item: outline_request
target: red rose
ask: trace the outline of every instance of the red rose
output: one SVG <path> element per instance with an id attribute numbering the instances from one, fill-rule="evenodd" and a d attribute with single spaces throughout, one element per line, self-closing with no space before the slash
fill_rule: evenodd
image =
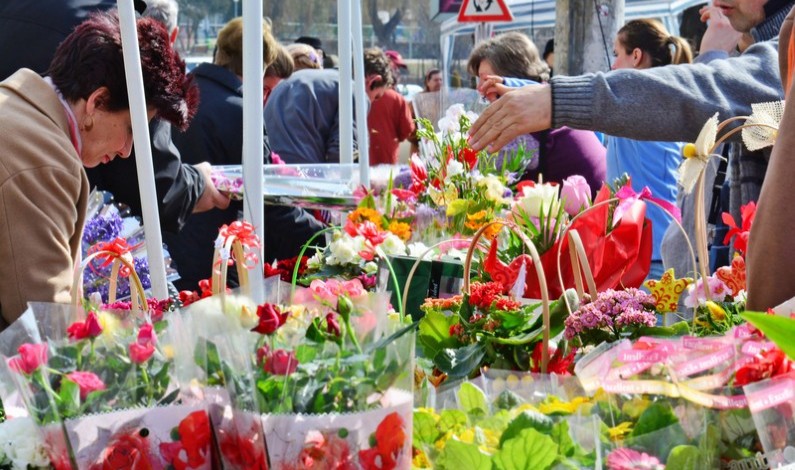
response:
<path id="1" fill-rule="evenodd" d="M 106 386 L 102 380 L 98 376 L 91 372 L 86 372 L 76 371 L 65 375 L 69 380 L 77 384 L 80 390 L 80 396 L 81 400 L 85 400 L 88 394 L 95 391 L 105 390 Z"/>
<path id="2" fill-rule="evenodd" d="M 328 333 L 338 337 L 341 336 L 341 330 L 340 325 L 334 312 L 329 312 L 326 316 L 327 329 Z"/>
<path id="3" fill-rule="evenodd" d="M 35 344 L 26 343 L 19 347 L 17 356 L 12 357 L 8 362 L 8 366 L 17 373 L 22 373 L 29 375 L 36 371 L 41 365 L 46 364 L 48 357 L 48 347 L 47 343 Z"/>
<path id="4" fill-rule="evenodd" d="M 199 300 L 200 300 L 199 294 L 194 291 L 184 290 L 179 292 L 179 299 L 183 307 L 187 306 Z"/>
<path id="5" fill-rule="evenodd" d="M 276 305 L 269 303 L 261 304 L 257 309 L 257 314 L 259 318 L 259 323 L 251 331 L 256 332 L 260 334 L 267 335 L 274 333 L 277 329 L 285 323 L 288 315 L 287 313 L 282 313 Z"/>
<path id="6" fill-rule="evenodd" d="M 134 363 L 139 364 L 143 363 L 149 360 L 154 353 L 157 340 L 155 332 L 152 324 L 147 323 L 140 328 L 136 342 L 129 345 L 129 350 L 130 358 Z"/>
<path id="7" fill-rule="evenodd" d="M 156 470 L 162 467 L 153 465 L 158 459 L 152 460 L 149 454 L 149 444 L 147 438 L 141 436 L 139 431 L 134 431 L 114 438 L 108 446 L 103 452 L 98 462 L 90 466 L 88 470 Z"/>
<path id="8" fill-rule="evenodd" d="M 267 357 L 264 364 L 264 371 L 274 375 L 291 375 L 297 368 L 298 364 L 298 360 L 293 352 L 288 352 L 279 348 Z"/>
<path id="9" fill-rule="evenodd" d="M 95 313 L 90 311 L 85 321 L 81 322 L 75 322 L 67 328 L 67 334 L 70 339 L 77 341 L 88 338 L 95 338 L 102 333 L 103 329 Z"/>

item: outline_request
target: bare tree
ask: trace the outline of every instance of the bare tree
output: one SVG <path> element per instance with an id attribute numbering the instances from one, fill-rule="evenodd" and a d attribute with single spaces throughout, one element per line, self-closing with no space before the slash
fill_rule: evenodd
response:
<path id="1" fill-rule="evenodd" d="M 380 44 L 388 48 L 394 48 L 394 42 L 395 31 L 402 21 L 404 12 L 408 8 L 409 0 L 400 0 L 397 6 L 387 22 L 382 22 L 378 15 L 379 11 L 379 0 L 368 0 L 367 6 L 370 20 L 373 30 L 377 37 Z"/>

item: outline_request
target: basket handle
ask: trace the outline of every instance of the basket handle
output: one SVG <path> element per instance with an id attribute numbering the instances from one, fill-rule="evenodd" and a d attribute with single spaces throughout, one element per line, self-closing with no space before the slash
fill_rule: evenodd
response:
<path id="1" fill-rule="evenodd" d="M 550 303 L 547 282 L 541 262 L 539 254 L 535 246 L 523 231 L 514 222 L 505 220 L 498 220 L 487 223 L 476 232 L 472 238 L 472 242 L 466 256 L 464 267 L 464 277 L 462 291 L 468 295 L 470 292 L 470 275 L 472 260 L 477 244 L 485 231 L 493 225 L 499 224 L 500 228 L 509 227 L 516 233 L 526 246 L 533 261 L 533 264 L 538 278 L 542 304 L 543 337 L 542 342 L 542 355 L 541 372 L 546 373 L 549 360 L 550 318 Z"/>
<path id="2" fill-rule="evenodd" d="M 581 237 L 576 229 L 571 229 L 567 234 L 569 241 L 569 254 L 571 259 L 576 289 L 579 298 L 582 299 L 584 295 L 584 290 L 582 278 L 584 275 L 591 298 L 595 299 L 598 293 L 593 275 L 585 250 Z M 562 284 L 562 276 L 559 265 L 558 270 L 559 278 Z"/>
<path id="3" fill-rule="evenodd" d="M 81 283 L 84 271 L 96 257 L 104 256 L 112 258 L 111 273 L 109 279 L 110 284 L 109 289 L 108 303 L 114 303 L 116 299 L 119 272 L 122 265 L 126 267 L 129 271 L 131 291 L 131 311 L 140 311 L 146 304 L 146 294 L 140 279 L 135 270 L 133 263 L 123 255 L 113 251 L 101 250 L 93 253 L 87 256 L 75 272 L 72 288 L 72 305 L 76 307 L 79 305 Z"/>
<path id="4" fill-rule="evenodd" d="M 219 295 L 223 304 L 226 293 L 226 286 L 228 270 L 228 261 L 230 253 L 234 255 L 235 263 L 238 276 L 239 285 L 244 295 L 249 296 L 251 292 L 248 271 L 244 265 L 245 254 L 243 245 L 236 235 L 231 235 L 226 238 L 223 245 L 215 248 L 213 259 L 213 268 L 211 282 L 211 286 L 213 295 Z"/>

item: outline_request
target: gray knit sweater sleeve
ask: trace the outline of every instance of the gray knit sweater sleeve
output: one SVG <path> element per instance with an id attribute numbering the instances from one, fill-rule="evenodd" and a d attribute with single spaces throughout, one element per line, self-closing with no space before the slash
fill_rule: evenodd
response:
<path id="1" fill-rule="evenodd" d="M 734 116 L 751 114 L 750 104 L 783 99 L 778 63 L 778 38 L 753 45 L 740 56 L 694 64 L 665 66 L 642 70 L 621 70 L 577 76 L 556 76 L 551 79 L 553 110 L 553 127 L 565 126 L 603 132 L 607 134 L 641 140 L 672 141 L 694 141 L 707 119 L 718 111 L 720 121 Z"/>

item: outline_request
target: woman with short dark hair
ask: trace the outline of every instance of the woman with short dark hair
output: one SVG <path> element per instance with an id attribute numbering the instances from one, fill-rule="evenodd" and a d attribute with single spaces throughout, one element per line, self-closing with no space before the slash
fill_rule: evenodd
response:
<path id="1" fill-rule="evenodd" d="M 95 13 L 75 29 L 58 48 L 45 78 L 28 69 L 21 69 L 0 84 L 0 201 L 0 313 L 0 330 L 22 315 L 28 301 L 69 302 L 74 293 L 70 291 L 75 264 L 79 261 L 80 245 L 89 189 L 84 167 L 93 167 L 118 157 L 128 158 L 132 145 L 132 131 L 118 17 L 115 13 Z M 146 102 L 149 119 L 156 115 L 183 129 L 189 123 L 198 100 L 198 91 L 185 76 L 184 63 L 171 47 L 166 29 L 160 22 L 146 17 L 137 21 Z"/>

